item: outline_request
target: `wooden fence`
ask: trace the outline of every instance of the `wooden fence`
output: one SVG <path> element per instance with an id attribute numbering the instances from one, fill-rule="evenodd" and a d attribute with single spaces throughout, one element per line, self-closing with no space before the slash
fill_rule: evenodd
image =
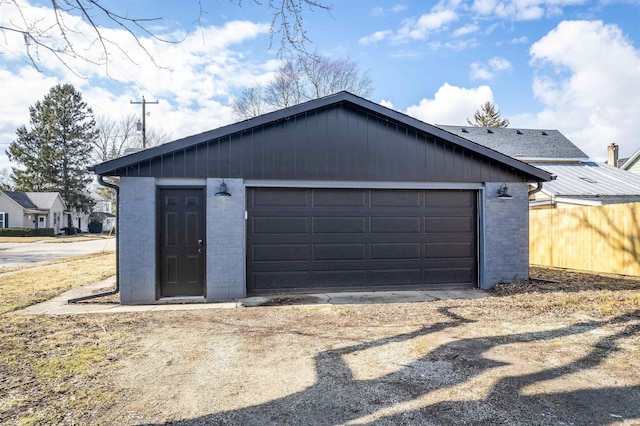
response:
<path id="1" fill-rule="evenodd" d="M 588 271 L 640 276 L 640 203 L 627 203 L 588 207 L 535 210 L 530 210 L 530 264 L 567 268 Z"/>

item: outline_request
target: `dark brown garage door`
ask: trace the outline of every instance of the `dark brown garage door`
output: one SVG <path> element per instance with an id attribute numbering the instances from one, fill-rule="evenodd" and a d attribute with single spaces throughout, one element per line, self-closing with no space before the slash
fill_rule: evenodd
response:
<path id="1" fill-rule="evenodd" d="M 462 288 L 475 286 L 477 272 L 476 237 L 476 192 L 467 190 L 402 190 L 253 188 L 248 190 L 247 257 L 247 289 L 250 294 L 270 293 L 284 291 L 348 290 L 415 288 Z"/>

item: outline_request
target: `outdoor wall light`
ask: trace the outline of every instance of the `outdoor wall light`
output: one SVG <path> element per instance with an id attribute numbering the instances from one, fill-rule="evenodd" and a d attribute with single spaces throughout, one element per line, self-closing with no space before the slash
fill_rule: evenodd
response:
<path id="1" fill-rule="evenodd" d="M 217 197 L 229 197 L 232 195 L 228 192 L 227 191 L 227 186 L 223 179 L 221 184 L 220 185 L 220 191 L 214 194 Z"/>
<path id="2" fill-rule="evenodd" d="M 506 200 L 510 200 L 514 197 L 508 193 L 508 188 L 505 183 L 503 183 L 498 190 L 498 199 Z"/>

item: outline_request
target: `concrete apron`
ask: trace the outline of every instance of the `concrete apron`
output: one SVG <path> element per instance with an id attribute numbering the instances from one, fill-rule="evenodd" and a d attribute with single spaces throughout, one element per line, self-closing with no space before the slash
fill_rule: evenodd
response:
<path id="1" fill-rule="evenodd" d="M 72 289 L 50 300 L 13 312 L 18 315 L 69 315 L 73 314 L 141 312 L 187 310 L 222 309 L 249 307 L 295 305 L 336 305 L 359 304 L 400 303 L 416 303 L 452 299 L 474 299 L 489 296 L 486 292 L 478 289 L 458 290 L 352 292 L 305 294 L 262 296 L 210 303 L 195 303 L 191 300 L 186 300 L 182 303 L 161 303 L 150 305 L 122 305 L 115 303 L 100 302 L 100 298 L 95 299 L 91 302 L 83 302 L 75 304 L 68 304 L 67 300 L 73 298 L 111 289 L 115 287 L 115 276 L 83 287 Z"/>

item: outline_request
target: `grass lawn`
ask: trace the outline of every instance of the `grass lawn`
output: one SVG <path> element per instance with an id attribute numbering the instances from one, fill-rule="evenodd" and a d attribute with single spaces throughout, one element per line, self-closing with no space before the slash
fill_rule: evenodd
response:
<path id="1" fill-rule="evenodd" d="M 488 398 L 522 398 L 523 406 L 567 392 L 563 368 L 575 376 L 588 374 L 575 386 L 609 380 L 629 380 L 620 390 L 639 382 L 640 282 L 636 279 L 572 273 L 532 267 L 532 275 L 541 280 L 512 284 L 501 284 L 486 298 L 475 300 L 451 300 L 426 303 L 319 307 L 276 307 L 199 311 L 59 316 L 16 316 L 11 311 L 45 300 L 69 288 L 95 282 L 115 273 L 114 256 L 111 252 L 0 274 L 0 424 L 38 425 L 61 424 L 137 424 L 198 417 L 216 410 L 234 417 L 212 417 L 210 422 L 250 420 L 254 413 L 228 407 L 252 407 L 257 396 L 274 403 L 264 410 L 287 410 L 278 404 L 292 394 L 288 381 L 274 379 L 278 373 L 310 380 L 293 401 L 301 407 L 310 401 L 309 392 L 322 370 L 307 369 L 309 362 L 320 355 L 320 365 L 331 357 L 359 373 L 348 379 L 376 381 L 376 373 L 382 375 L 381 390 L 393 376 L 384 369 L 402 367 L 417 374 L 426 365 L 436 365 L 444 372 L 449 364 L 454 377 L 483 364 L 489 356 L 504 360 L 506 370 L 517 358 L 524 368 L 548 368 L 547 381 L 537 380 L 535 371 L 521 377 L 533 380 L 525 391 L 504 389 L 505 394 L 482 394 L 479 389 L 497 390 L 491 385 L 499 379 L 498 368 L 474 371 L 456 388 L 426 391 L 411 404 L 434 395 L 446 400 L 464 395 L 484 406 L 491 402 Z M 434 327 L 443 322 L 461 324 L 458 328 L 404 340 L 396 336 L 411 335 L 415 329 Z M 479 414 L 463 405 L 446 409 L 461 415 Z M 345 386 L 337 373 L 325 372 L 338 388 Z M 382 337 L 389 339 L 385 346 L 368 345 Z M 318 395 L 326 395 L 336 401 L 329 388 L 320 388 Z M 479 345 L 476 351 L 470 346 L 458 353 L 455 345 Z M 363 346 L 358 351 L 341 353 L 342 348 Z M 554 336 L 536 340 L 536 336 L 547 331 Z M 514 367 L 505 375 L 525 374 Z M 359 371 L 359 358 L 369 367 Z M 237 370 L 228 365 L 244 366 L 248 371 Z M 168 394 L 178 399 L 167 405 Z M 265 397 L 278 392 L 285 396 L 269 398 Z M 415 392 L 413 385 L 407 385 L 407 393 Z M 371 399 L 371 404 L 381 404 L 382 399 Z M 215 400 L 215 410 L 206 404 Z M 218 378 L 229 373 L 228 381 Z M 555 330 L 571 330 L 565 335 Z M 345 400 L 355 395 L 343 394 Z"/>

